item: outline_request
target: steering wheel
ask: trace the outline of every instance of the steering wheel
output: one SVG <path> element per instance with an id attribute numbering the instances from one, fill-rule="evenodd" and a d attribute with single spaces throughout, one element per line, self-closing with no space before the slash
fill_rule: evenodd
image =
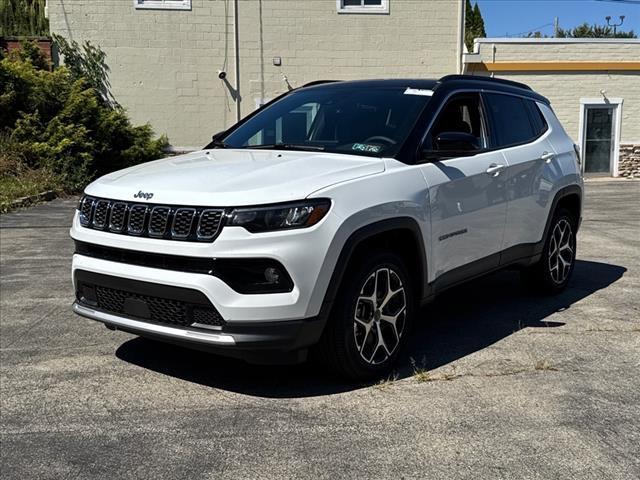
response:
<path id="1" fill-rule="evenodd" d="M 377 142 L 382 142 L 387 143 L 391 145 L 395 145 L 397 142 L 394 140 L 388 137 L 384 136 L 372 136 L 363 141 L 363 143 L 369 143 L 379 141 Z"/>

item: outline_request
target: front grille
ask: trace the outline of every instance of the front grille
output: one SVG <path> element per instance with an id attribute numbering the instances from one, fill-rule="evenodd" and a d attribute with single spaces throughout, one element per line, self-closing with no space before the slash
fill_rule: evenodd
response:
<path id="1" fill-rule="evenodd" d="M 202 294 L 193 290 L 155 285 L 144 282 L 131 281 L 80 271 L 78 276 L 77 291 L 76 295 L 79 302 L 92 308 L 108 313 L 130 317 L 138 320 L 147 321 L 181 327 L 185 327 L 202 325 L 220 327 L 226 323 L 220 314 Z M 161 297 L 163 291 L 174 298 Z M 124 288 L 117 288 L 114 282 L 120 282 Z M 100 278 L 107 278 L 103 283 Z M 138 286 L 142 287 L 136 291 Z"/>
<path id="2" fill-rule="evenodd" d="M 124 228 L 125 224 L 125 218 L 127 210 L 127 204 L 120 202 L 115 202 L 111 207 L 110 221 L 109 228 L 112 232 L 122 232 Z"/>
<path id="3" fill-rule="evenodd" d="M 181 208 L 177 209 L 175 213 L 171 232 L 174 238 L 178 238 L 182 239 L 187 237 L 191 233 L 192 229 L 193 221 L 195 213 L 195 209 L 191 208 Z"/>
<path id="4" fill-rule="evenodd" d="M 206 209 L 201 213 L 198 224 L 197 231 L 197 235 L 200 240 L 212 240 L 218 233 L 221 224 L 222 210 Z"/>
<path id="5" fill-rule="evenodd" d="M 212 242 L 218 235 L 222 227 L 225 216 L 224 209 L 218 208 L 185 207 L 177 206 L 139 204 L 85 196 L 79 204 L 80 222 L 83 227 L 127 235 L 187 241 Z"/>
<path id="6" fill-rule="evenodd" d="M 106 226 L 109 210 L 109 202 L 105 200 L 98 200 L 95 205 L 93 220 L 93 224 L 97 229 L 102 229 Z"/>
<path id="7" fill-rule="evenodd" d="M 129 215 L 128 228 L 128 233 L 134 235 L 140 235 L 144 232 L 145 226 L 145 221 L 148 207 L 144 205 L 133 205 L 130 209 Z"/>
<path id="8" fill-rule="evenodd" d="M 160 237 L 164 235 L 167 227 L 169 214 L 171 210 L 169 207 L 154 207 L 151 212 L 149 224 L 149 234 L 153 236 L 160 236 Z"/>
<path id="9" fill-rule="evenodd" d="M 80 223 L 84 226 L 88 226 L 91 222 L 93 207 L 94 199 L 88 197 L 84 197 L 81 201 L 80 206 Z"/>

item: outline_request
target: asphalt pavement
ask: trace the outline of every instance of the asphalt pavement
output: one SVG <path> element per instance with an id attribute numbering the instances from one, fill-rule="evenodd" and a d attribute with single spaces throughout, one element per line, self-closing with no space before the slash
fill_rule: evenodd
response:
<path id="1" fill-rule="evenodd" d="M 70 261 L 74 246 L 67 234 L 77 199 L 60 199 L 0 217 L 0 471 L 3 479 L 92 478 L 288 478 L 571 479 L 640 479 L 640 181 L 601 181 L 587 183 L 584 218 L 578 241 L 578 259 L 570 288 L 556 297 L 539 297 L 526 292 L 516 271 L 502 272 L 451 290 L 422 311 L 409 349 L 392 378 L 373 384 L 356 385 L 338 381 L 316 364 L 260 367 L 106 330 L 103 325 L 71 314 Z"/>

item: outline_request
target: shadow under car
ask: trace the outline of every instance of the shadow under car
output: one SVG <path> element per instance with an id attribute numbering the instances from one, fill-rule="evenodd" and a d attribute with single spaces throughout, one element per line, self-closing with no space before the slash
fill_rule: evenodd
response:
<path id="1" fill-rule="evenodd" d="M 424 370 L 431 370 L 447 364 L 487 347 L 524 328 L 554 328 L 565 324 L 545 321 L 552 313 L 562 310 L 617 281 L 626 271 L 625 267 L 598 262 L 577 260 L 572 278 L 567 289 L 558 295 L 543 297 L 529 293 L 519 280 L 518 272 L 507 270 L 490 275 L 451 289 L 441 295 L 432 303 L 419 311 L 409 344 L 396 363 L 393 376 L 400 379 L 414 374 L 414 358 Z M 260 397 L 290 398 L 326 395 L 348 391 L 368 386 L 372 383 L 355 383 L 341 380 L 325 370 L 322 365 L 314 361 L 296 365 L 271 366 L 253 365 L 237 360 L 139 337 L 124 342 L 115 353 L 119 359 L 152 371 L 202 385 Z"/>

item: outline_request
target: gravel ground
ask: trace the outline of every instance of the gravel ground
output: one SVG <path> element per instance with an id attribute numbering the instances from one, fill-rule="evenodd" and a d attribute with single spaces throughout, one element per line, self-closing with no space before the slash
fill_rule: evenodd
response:
<path id="1" fill-rule="evenodd" d="M 575 274 L 569 290 L 551 299 L 529 295 L 521 286 L 516 272 L 502 272 L 449 291 L 422 312 L 411 346 L 393 378 L 370 386 L 339 383 L 318 366 L 258 367 L 106 330 L 102 325 L 73 315 L 70 310 L 73 293 L 69 275 L 73 246 L 67 233 L 76 199 L 58 200 L 0 217 L 0 378 L 1 382 L 0 457 L 3 478 L 346 478 L 510 479 L 515 478 L 640 479 L 640 183 L 631 181 L 589 182 Z"/>

